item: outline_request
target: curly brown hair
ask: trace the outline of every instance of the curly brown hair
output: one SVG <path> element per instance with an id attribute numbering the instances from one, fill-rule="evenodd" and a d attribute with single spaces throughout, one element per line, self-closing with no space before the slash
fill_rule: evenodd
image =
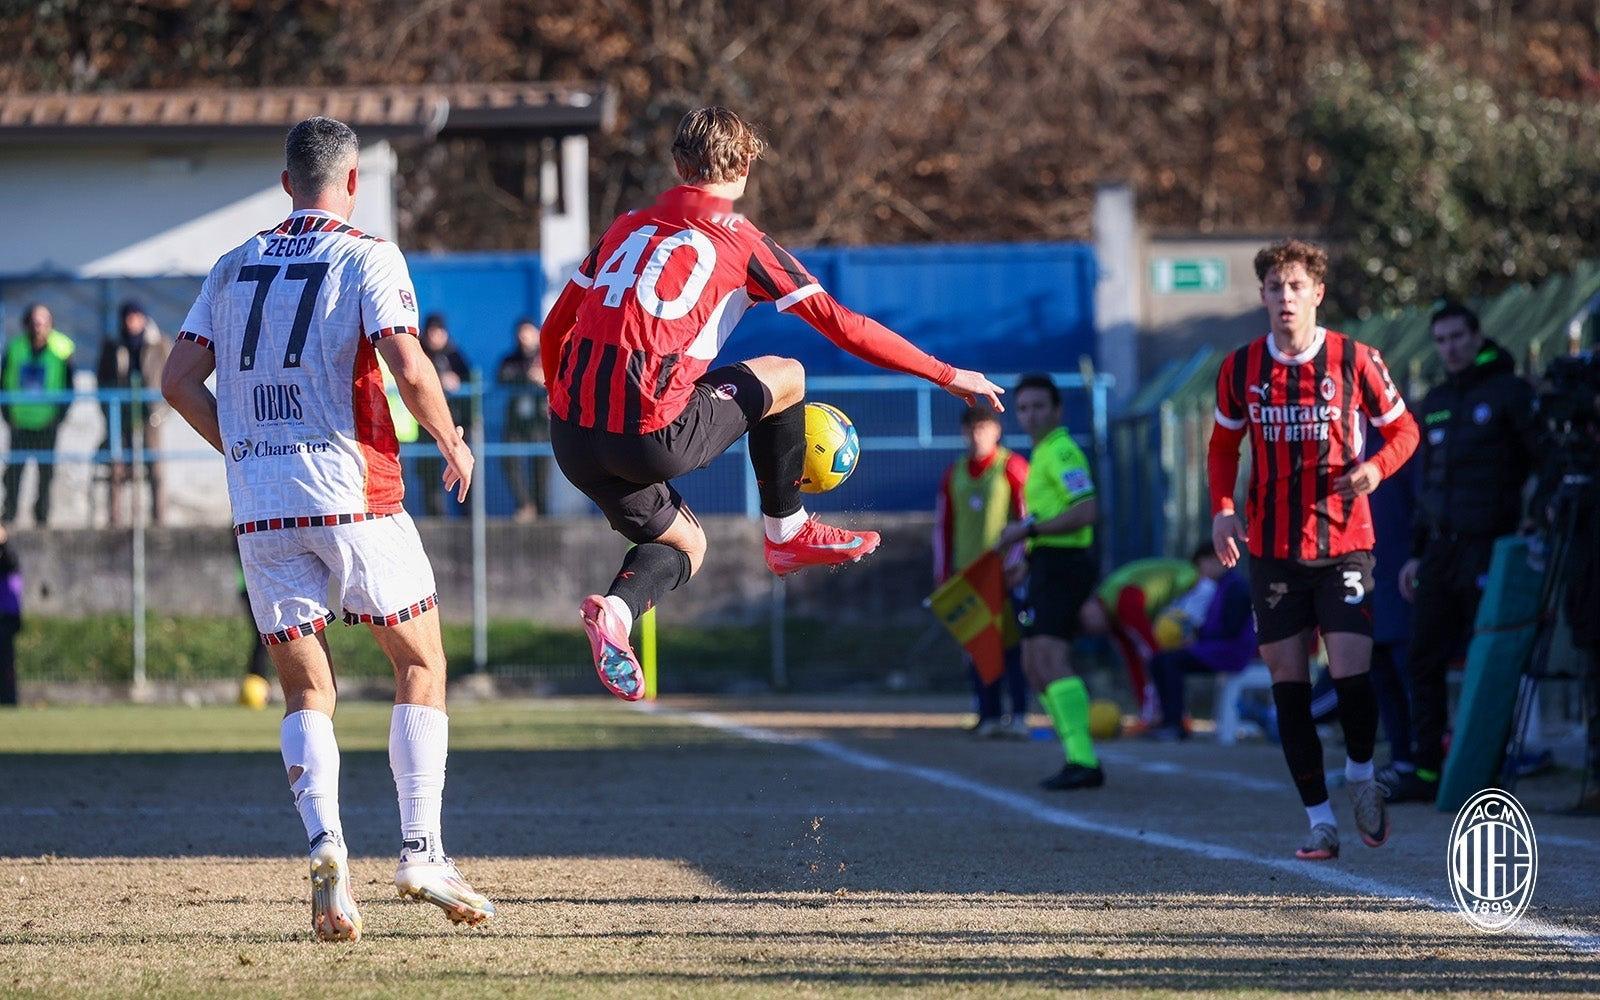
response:
<path id="1" fill-rule="evenodd" d="M 1317 284 L 1324 284 L 1328 268 L 1328 255 L 1324 248 L 1308 241 L 1291 238 L 1275 242 L 1259 251 L 1254 259 L 1254 267 L 1259 281 L 1264 282 L 1267 275 L 1271 272 L 1297 264 L 1303 266 L 1308 276 Z"/>
<path id="2" fill-rule="evenodd" d="M 765 143 L 753 128 L 732 111 L 720 106 L 712 106 L 691 111 L 683 117 L 677 128 L 672 146 L 672 155 L 677 174 L 685 183 L 716 183 L 736 180 L 766 148 Z"/>

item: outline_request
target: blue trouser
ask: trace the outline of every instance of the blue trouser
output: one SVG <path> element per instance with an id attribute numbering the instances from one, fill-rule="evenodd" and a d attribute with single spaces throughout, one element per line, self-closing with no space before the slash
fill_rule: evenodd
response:
<path id="1" fill-rule="evenodd" d="M 974 709 L 980 720 L 998 719 L 1003 716 L 1001 696 L 1003 687 L 1008 691 L 1012 716 L 1024 717 L 1028 709 L 1029 687 L 1022 670 L 1020 645 L 1007 649 L 1005 653 L 1005 668 L 1002 678 L 991 684 L 985 685 L 978 673 L 974 662 L 970 656 L 964 657 L 974 700 Z"/>
<path id="2" fill-rule="evenodd" d="M 1179 648 L 1156 653 L 1150 660 L 1149 669 L 1151 680 L 1155 687 L 1161 710 L 1161 727 L 1181 730 L 1183 723 L 1185 678 L 1187 674 L 1208 672 L 1212 671 L 1189 651 Z"/>

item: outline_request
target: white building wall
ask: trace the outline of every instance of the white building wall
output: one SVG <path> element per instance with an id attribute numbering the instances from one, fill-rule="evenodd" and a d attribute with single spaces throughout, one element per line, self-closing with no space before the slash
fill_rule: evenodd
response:
<path id="1" fill-rule="evenodd" d="M 290 201 L 278 182 L 283 163 L 281 145 L 273 140 L 188 147 L 129 144 L 10 146 L 0 156 L 0 214 L 13 238 L 0 243 L 0 276 L 63 271 L 87 276 L 205 274 L 217 258 L 251 234 L 278 223 L 290 210 Z M 394 238 L 393 151 L 385 141 L 363 148 L 356 212 L 351 224 L 376 235 Z"/>

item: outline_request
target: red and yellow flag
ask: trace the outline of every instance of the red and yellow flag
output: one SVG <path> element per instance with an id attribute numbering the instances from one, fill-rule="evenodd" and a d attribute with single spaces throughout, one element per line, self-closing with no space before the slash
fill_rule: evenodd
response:
<path id="1" fill-rule="evenodd" d="M 1008 602 L 1005 596 L 1002 561 L 997 552 L 989 551 L 934 591 L 925 602 L 972 658 L 979 676 L 986 684 L 995 682 L 1003 676 L 1005 648 L 1008 644 Z"/>

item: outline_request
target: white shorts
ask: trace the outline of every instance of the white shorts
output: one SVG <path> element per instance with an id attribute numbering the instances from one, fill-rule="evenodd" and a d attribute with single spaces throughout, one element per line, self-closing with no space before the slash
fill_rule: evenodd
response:
<path id="1" fill-rule="evenodd" d="M 336 601 L 347 624 L 368 623 L 390 627 L 418 616 L 437 605 L 436 586 L 431 567 L 411 517 L 403 512 L 353 523 L 308 527 L 285 527 L 241 534 L 238 539 L 243 572 L 252 610 L 263 643 L 271 645 L 315 634 L 333 622 L 336 614 L 328 607 L 330 583 L 336 584 Z"/>

